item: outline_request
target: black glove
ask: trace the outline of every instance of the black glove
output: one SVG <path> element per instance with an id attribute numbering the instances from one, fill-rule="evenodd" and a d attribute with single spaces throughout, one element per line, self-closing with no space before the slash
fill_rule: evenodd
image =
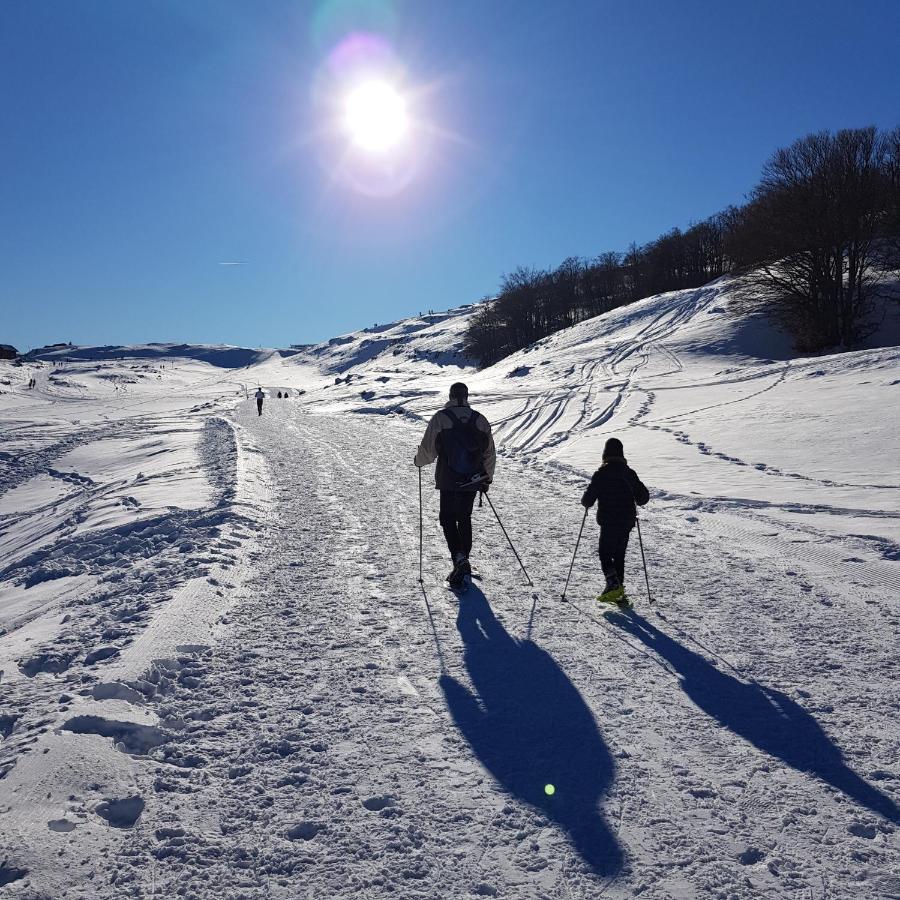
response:
<path id="1" fill-rule="evenodd" d="M 586 509 L 588 509 L 593 505 L 587 502 L 586 502 L 585 498 L 582 498 L 580 502 L 582 506 Z"/>

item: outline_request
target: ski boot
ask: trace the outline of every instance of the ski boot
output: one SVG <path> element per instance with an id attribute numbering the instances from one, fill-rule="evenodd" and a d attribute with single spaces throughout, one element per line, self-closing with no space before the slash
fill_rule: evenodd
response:
<path id="1" fill-rule="evenodd" d="M 448 585 L 455 590 L 464 590 L 466 587 L 466 579 L 471 576 L 471 567 L 467 557 L 460 553 L 457 555 L 454 567 L 447 579 Z"/>
<path id="2" fill-rule="evenodd" d="M 625 595 L 624 587 L 615 576 L 608 579 L 605 589 L 596 599 L 601 603 L 606 603 L 615 604 L 621 606 L 630 605 Z"/>

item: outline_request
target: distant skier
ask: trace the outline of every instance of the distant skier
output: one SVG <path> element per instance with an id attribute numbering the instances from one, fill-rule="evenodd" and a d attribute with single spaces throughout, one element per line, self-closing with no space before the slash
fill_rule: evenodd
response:
<path id="1" fill-rule="evenodd" d="M 642 506 L 649 502 L 649 492 L 636 473 L 627 465 L 622 442 L 614 437 L 606 441 L 603 452 L 601 468 L 597 469 L 581 499 L 582 506 L 588 509 L 598 502 L 597 521 L 601 527 L 599 541 L 599 557 L 606 584 L 605 588 L 599 599 L 610 602 L 618 602 L 624 599 L 625 559 L 630 533 L 636 522 L 636 506 Z"/>
<path id="2" fill-rule="evenodd" d="M 490 424 L 486 418 L 468 405 L 468 387 L 458 381 L 450 387 L 449 400 L 431 419 L 414 459 L 414 464 L 421 468 L 437 460 L 435 476 L 436 487 L 440 492 L 439 519 L 454 566 L 446 580 L 453 587 L 461 587 L 467 575 L 472 574 L 469 559 L 472 546 L 472 529 L 471 518 L 476 492 L 487 491 L 494 475 L 496 455 Z"/>
<path id="3" fill-rule="evenodd" d="M 261 416 L 265 394 L 260 386 L 255 395 L 257 406 L 258 416 Z"/>

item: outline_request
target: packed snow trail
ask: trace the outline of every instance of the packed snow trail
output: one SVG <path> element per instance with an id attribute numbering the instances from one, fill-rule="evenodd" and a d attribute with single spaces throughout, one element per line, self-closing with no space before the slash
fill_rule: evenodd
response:
<path id="1" fill-rule="evenodd" d="M 247 402 L 236 417 L 266 456 L 275 492 L 265 548 L 253 562 L 256 573 L 238 593 L 224 641 L 179 658 L 180 673 L 158 711 L 173 740 L 151 751 L 143 812 L 114 859 L 101 865 L 89 892 L 76 885 L 66 896 L 240 898 L 355 897 L 717 897 L 892 896 L 898 894 L 896 614 L 882 594 L 860 591 L 841 596 L 788 570 L 796 561 L 758 553 L 750 532 L 727 544 L 710 541 L 677 504 L 650 505 L 643 523 L 659 615 L 640 600 L 635 612 L 604 617 L 590 600 L 600 579 L 589 528 L 565 605 L 557 601 L 581 515 L 579 476 L 502 457 L 491 495 L 538 586 L 530 590 L 486 506 L 476 511 L 474 560 L 484 579 L 458 602 L 440 583 L 448 564 L 437 524 L 436 491 L 426 490 L 426 580 L 418 586 L 418 493 L 412 458 L 421 430 L 393 419 L 308 415 L 295 404 L 270 404 L 261 419 Z M 635 445 L 632 463 L 650 485 L 654 479 Z M 628 561 L 632 586 L 641 578 L 636 546 Z"/>
<path id="2" fill-rule="evenodd" d="M 212 716 L 213 724 L 170 750 L 173 758 L 193 760 L 181 784 L 195 792 L 188 811 L 151 823 L 173 846 L 148 858 L 140 837 L 115 883 L 119 890 L 134 877 L 149 878 L 164 897 L 192 871 L 217 891 L 233 888 L 240 896 L 347 896 L 391 890 L 403 896 L 463 896 L 473 891 L 488 893 L 498 862 L 517 870 L 527 897 L 550 891 L 568 866 L 567 879 L 596 879 L 571 853 L 549 817 L 518 807 L 483 772 L 448 713 L 443 688 L 456 715 L 520 768 L 540 745 L 588 736 L 607 761 L 605 775 L 590 772 L 583 757 L 581 776 L 596 781 L 595 801 L 613 769 L 591 713 L 555 662 L 533 643 L 525 654 L 509 635 L 502 639 L 507 652 L 482 657 L 480 696 L 492 685 L 502 710 L 507 675 L 517 704 L 521 694 L 549 684 L 545 715 L 508 716 L 495 733 L 473 725 L 453 605 L 432 577 L 424 588 L 434 616 L 433 626 L 411 568 L 416 556 L 417 502 L 409 427 L 388 423 L 285 414 L 274 407 L 258 421 L 256 438 L 267 446 L 280 490 L 266 556 L 259 560 L 259 574 L 235 609 L 233 640 L 192 670 L 208 669 L 202 687 L 184 694 L 181 709 L 167 703 L 166 717 L 191 721 Z M 607 875 L 619 868 L 621 851 L 609 832 L 597 835 L 588 852 Z M 521 789 L 537 800 L 552 779 L 545 769 Z M 572 778 L 555 774 L 565 820 L 572 805 L 564 797 Z M 516 752 L 516 733 L 523 723 L 535 730 L 534 738 Z M 550 848 L 552 861 L 530 848 L 526 835 Z M 520 623 L 528 616 L 527 592 L 518 611 Z M 506 634 L 491 616 L 493 638 Z M 169 776 L 157 790 L 176 790 Z M 246 877 L 234 882 L 235 869 L 246 869 Z M 522 771 L 507 773 L 507 780 L 521 779 Z M 594 808 L 584 823 L 601 819 Z M 576 708 L 579 721 L 566 721 Z M 520 836 L 509 846 L 509 831 Z"/>

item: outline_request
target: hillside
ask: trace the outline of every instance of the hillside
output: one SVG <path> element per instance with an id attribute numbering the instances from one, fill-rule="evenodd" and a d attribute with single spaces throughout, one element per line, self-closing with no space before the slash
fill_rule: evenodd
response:
<path id="1" fill-rule="evenodd" d="M 900 733 L 896 720 L 900 517 L 896 449 L 900 346 L 884 346 L 828 357 L 798 358 L 770 323 L 741 311 L 741 284 L 724 278 L 703 288 L 660 295 L 568 329 L 480 372 L 459 351 L 470 308 L 373 327 L 291 353 L 173 345 L 124 348 L 58 348 L 20 366 L 0 364 L 0 898 L 465 897 L 857 897 L 869 900 L 900 896 Z M 529 587 L 487 502 L 475 511 L 477 582 L 458 600 L 441 583 L 448 567 L 429 470 L 424 474 L 424 578 L 419 584 L 419 482 L 411 460 L 427 420 L 460 378 L 494 426 L 500 463 L 489 495 L 535 584 Z M 634 535 L 626 569 L 635 610 L 605 614 L 598 604 L 597 526 L 588 516 L 567 597 L 559 601 L 584 513 L 578 501 L 608 436 L 622 438 L 629 460 L 652 492 L 640 519 L 652 604 Z M 260 417 L 250 396 L 258 384 L 268 395 Z"/>
<path id="2" fill-rule="evenodd" d="M 676 498 L 704 497 L 707 510 L 740 510 L 743 516 L 777 515 L 786 527 L 812 528 L 836 535 L 882 533 L 891 547 L 900 540 L 896 519 L 865 513 L 883 506 L 896 469 L 888 434 L 897 422 L 881 413 L 893 406 L 899 350 L 894 345 L 823 357 L 794 357 L 788 337 L 761 315 L 742 312 L 744 285 L 726 278 L 706 287 L 652 297 L 553 335 L 483 371 L 417 363 L 428 344 L 407 343 L 402 358 L 380 355 L 360 363 L 355 348 L 366 340 L 365 332 L 331 348 L 330 366 L 343 373 L 337 386 L 309 379 L 310 394 L 304 401 L 315 409 L 394 414 L 416 419 L 430 415 L 455 379 L 467 380 L 474 404 L 493 421 L 502 452 L 555 468 L 589 473 L 597 464 L 605 437 L 615 434 L 624 440 L 629 454 L 652 471 L 650 479 L 660 493 Z M 897 312 L 882 324 L 882 341 L 897 338 Z M 883 559 L 881 536 L 867 545 L 876 549 L 871 561 Z M 466 319 L 449 319 L 458 334 Z M 397 323 L 393 332 L 402 334 L 408 323 Z M 817 450 L 810 470 L 810 446 Z"/>
<path id="3" fill-rule="evenodd" d="M 281 356 L 294 355 L 294 350 L 257 350 L 227 345 L 205 345 L 150 343 L 150 344 L 122 346 L 115 345 L 97 346 L 81 346 L 58 344 L 32 350 L 25 357 L 30 360 L 51 362 L 58 365 L 74 362 L 89 362 L 139 360 L 191 359 L 222 368 L 243 368 L 263 362 L 274 354 Z"/>

